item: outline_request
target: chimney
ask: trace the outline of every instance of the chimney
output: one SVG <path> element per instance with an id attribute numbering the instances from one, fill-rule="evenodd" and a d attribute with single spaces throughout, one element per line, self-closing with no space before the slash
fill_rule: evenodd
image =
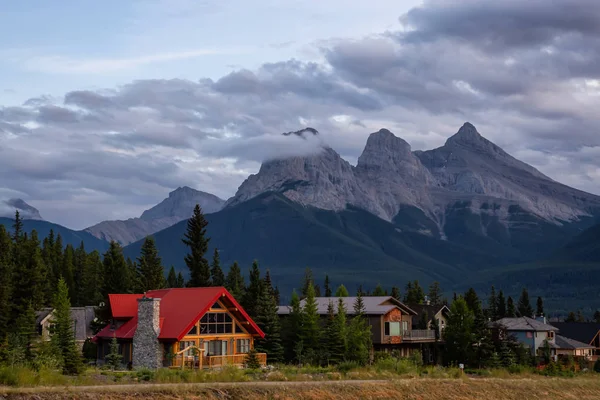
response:
<path id="1" fill-rule="evenodd" d="M 143 368 L 156 369 L 162 367 L 162 350 L 158 338 L 160 331 L 160 298 L 148 298 L 144 296 L 138 300 L 138 319 L 136 331 L 133 338 L 133 347 L 132 364 L 133 368 Z"/>
<path id="2" fill-rule="evenodd" d="M 547 320 L 545 316 L 543 314 L 536 316 L 536 320 L 545 324 L 547 324 Z"/>
<path id="3" fill-rule="evenodd" d="M 428 296 L 426 294 L 424 298 L 424 302 L 426 305 L 430 305 L 430 301 Z"/>

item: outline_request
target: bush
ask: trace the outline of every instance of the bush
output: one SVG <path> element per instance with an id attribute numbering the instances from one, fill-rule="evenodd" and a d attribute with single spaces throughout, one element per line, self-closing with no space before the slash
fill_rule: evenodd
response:
<path id="1" fill-rule="evenodd" d="M 337 369 L 340 373 L 345 374 L 349 372 L 354 369 L 356 369 L 360 367 L 359 363 L 355 361 L 345 361 L 337 365 Z"/>
<path id="2" fill-rule="evenodd" d="M 155 378 L 155 371 L 149 369 L 143 368 L 145 369 L 141 369 L 136 372 L 136 377 L 141 381 L 153 381 Z"/>
<path id="3" fill-rule="evenodd" d="M 257 355 L 257 351 L 255 349 L 251 349 L 248 353 L 245 360 L 244 366 L 249 369 L 258 369 L 261 367 L 260 362 Z"/>
<path id="4" fill-rule="evenodd" d="M 596 373 L 600 373 L 600 357 L 595 363 L 593 369 Z"/>

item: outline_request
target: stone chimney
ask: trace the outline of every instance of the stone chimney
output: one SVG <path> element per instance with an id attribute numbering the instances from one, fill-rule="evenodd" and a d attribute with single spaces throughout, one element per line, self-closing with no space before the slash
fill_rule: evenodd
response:
<path id="1" fill-rule="evenodd" d="M 137 328 L 133 338 L 132 368 L 143 368 L 156 369 L 162 367 L 162 359 L 163 357 L 161 347 L 158 338 L 160 331 L 160 298 L 149 298 L 145 297 L 138 299 L 138 317 Z"/>

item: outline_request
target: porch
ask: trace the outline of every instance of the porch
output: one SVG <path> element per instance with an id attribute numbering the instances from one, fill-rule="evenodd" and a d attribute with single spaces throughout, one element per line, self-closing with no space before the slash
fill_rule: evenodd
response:
<path id="1" fill-rule="evenodd" d="M 186 368 L 191 369 L 218 368 L 226 366 L 237 366 L 242 367 L 244 364 L 248 354 L 221 355 L 209 356 L 205 356 L 201 354 L 197 356 L 191 356 L 183 354 L 175 354 L 168 368 L 177 368 L 182 369 Z M 262 367 L 266 366 L 267 360 L 267 353 L 257 353 L 257 357 L 261 366 Z"/>

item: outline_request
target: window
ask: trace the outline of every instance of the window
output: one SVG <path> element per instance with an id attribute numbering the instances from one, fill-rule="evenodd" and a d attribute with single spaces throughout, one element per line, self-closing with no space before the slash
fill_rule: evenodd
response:
<path id="1" fill-rule="evenodd" d="M 548 339 L 553 339 L 554 337 L 554 333 L 553 331 L 549 331 L 548 334 Z"/>
<path id="2" fill-rule="evenodd" d="M 237 353 L 248 353 L 250 349 L 250 339 L 238 339 L 237 342 Z"/>
<path id="3" fill-rule="evenodd" d="M 215 302 L 211 308 L 214 309 L 223 309 L 223 308 L 219 302 Z"/>
<path id="4" fill-rule="evenodd" d="M 245 333 L 245 331 L 239 326 L 240 325 L 236 323 L 235 326 L 235 333 Z"/>
<path id="5" fill-rule="evenodd" d="M 406 321 L 402 321 L 402 332 L 404 332 L 408 331 L 408 322 Z"/>
<path id="6" fill-rule="evenodd" d="M 197 335 L 198 329 L 197 325 L 194 325 L 188 333 L 188 335 Z"/>
<path id="7" fill-rule="evenodd" d="M 385 322 L 384 331 L 385 336 L 400 336 L 400 322 Z"/>
<path id="8" fill-rule="evenodd" d="M 218 333 L 230 334 L 233 332 L 232 319 L 230 315 L 226 313 L 206 313 L 202 318 L 200 322 L 200 333 L 205 335 L 208 334 L 220 334 Z"/>
<path id="9" fill-rule="evenodd" d="M 223 355 L 227 355 L 227 341 L 221 340 L 213 340 L 208 343 L 208 352 L 210 356 Z"/>

